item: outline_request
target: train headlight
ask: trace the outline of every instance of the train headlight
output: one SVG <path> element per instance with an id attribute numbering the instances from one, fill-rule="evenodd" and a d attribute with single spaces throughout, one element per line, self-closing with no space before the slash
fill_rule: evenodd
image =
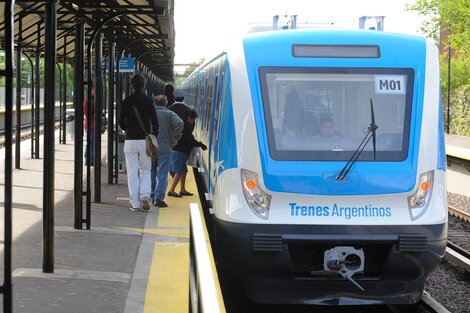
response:
<path id="1" fill-rule="evenodd" d="M 424 214 L 428 207 L 432 193 L 434 171 L 430 171 L 420 175 L 418 188 L 412 195 L 408 197 L 408 203 L 410 215 L 412 221 L 416 220 Z"/>
<path id="2" fill-rule="evenodd" d="M 271 196 L 261 189 L 258 179 L 258 174 L 244 169 L 241 169 L 241 175 L 242 187 L 244 194 L 245 198 L 251 209 L 257 216 L 263 219 L 267 220 L 269 215 L 269 211 Z"/>

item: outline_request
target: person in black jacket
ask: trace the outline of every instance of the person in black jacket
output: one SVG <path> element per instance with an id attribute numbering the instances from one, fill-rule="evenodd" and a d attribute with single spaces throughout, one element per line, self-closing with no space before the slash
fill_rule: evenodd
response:
<path id="1" fill-rule="evenodd" d="M 174 86 L 171 84 L 167 84 L 165 87 L 165 94 L 167 98 L 167 106 L 168 106 L 172 105 L 175 101 L 175 98 L 173 93 L 174 91 Z"/>
<path id="2" fill-rule="evenodd" d="M 167 194 L 174 197 L 190 196 L 194 195 L 187 191 L 186 188 L 185 183 L 187 171 L 187 163 L 191 150 L 195 147 L 200 147 L 204 150 L 208 149 L 203 143 L 196 140 L 193 135 L 193 132 L 197 115 L 196 111 L 189 109 L 183 113 L 183 120 L 184 124 L 181 138 L 173 148 L 172 155 L 172 159 L 170 167 L 171 171 L 175 173 L 171 186 Z M 176 193 L 175 189 L 179 182 L 180 184 L 180 194 Z"/>
<path id="3" fill-rule="evenodd" d="M 190 109 L 184 102 L 184 91 L 181 89 L 176 89 L 173 94 L 174 96 L 175 102 L 167 107 L 169 109 L 174 112 L 184 121 L 184 119 L 183 115 L 186 111 Z"/>
<path id="4" fill-rule="evenodd" d="M 158 135 L 159 125 L 157 116 L 152 98 L 143 93 L 146 83 L 146 79 L 137 73 L 131 80 L 131 84 L 135 92 L 128 97 L 123 102 L 119 119 L 119 125 L 126 133 L 124 148 L 128 181 L 128 186 L 130 197 L 131 211 L 140 211 L 141 202 L 144 210 L 149 210 L 150 206 L 151 180 L 150 170 L 151 168 L 151 157 L 146 154 L 146 133 L 152 133 L 156 136 Z"/>

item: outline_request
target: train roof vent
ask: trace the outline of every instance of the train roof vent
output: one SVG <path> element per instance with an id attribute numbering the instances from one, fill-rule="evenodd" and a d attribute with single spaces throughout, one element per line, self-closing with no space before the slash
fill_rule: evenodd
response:
<path id="1" fill-rule="evenodd" d="M 284 16 L 274 15 L 273 18 L 272 24 L 268 23 L 251 23 L 246 26 L 245 31 L 247 34 L 260 32 L 273 31 L 283 30 L 290 29 L 311 29 L 326 28 L 330 28 L 334 27 L 334 22 L 310 22 L 298 23 L 297 19 L 297 15 L 282 15 Z"/>

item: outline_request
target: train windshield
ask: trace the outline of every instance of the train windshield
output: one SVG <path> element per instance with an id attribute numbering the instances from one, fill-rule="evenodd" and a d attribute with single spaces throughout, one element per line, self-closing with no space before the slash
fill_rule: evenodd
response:
<path id="1" fill-rule="evenodd" d="M 374 107 L 375 123 L 378 127 L 376 131 L 376 151 L 375 161 L 402 161 L 407 158 L 408 148 L 414 73 L 413 69 L 367 68 L 302 68 L 280 67 L 263 67 L 259 69 L 262 92 L 263 103 L 270 154 L 274 160 L 307 160 L 348 161 L 365 136 L 371 124 L 371 99 Z M 371 139 L 357 161 L 374 161 L 374 148 Z"/>

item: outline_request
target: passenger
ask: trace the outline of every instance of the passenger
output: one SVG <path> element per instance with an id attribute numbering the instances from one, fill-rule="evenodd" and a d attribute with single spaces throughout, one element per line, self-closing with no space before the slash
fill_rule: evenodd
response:
<path id="1" fill-rule="evenodd" d="M 156 111 L 159 123 L 159 133 L 157 138 L 158 146 L 158 159 L 153 157 L 152 156 L 151 177 L 151 200 L 154 205 L 160 207 L 167 207 L 168 205 L 164 201 L 166 191 L 168 183 L 168 176 L 171 160 L 172 149 L 178 142 L 181 137 L 184 123 L 182 119 L 174 112 L 166 108 L 167 103 L 167 99 L 165 95 L 158 95 L 155 97 Z"/>
<path id="2" fill-rule="evenodd" d="M 85 150 L 85 165 L 91 164 L 89 165 L 94 167 L 94 118 L 94 101 L 95 89 L 93 83 L 90 85 L 91 91 L 91 102 L 85 97 L 83 108 L 84 112 L 84 128 L 87 134 L 87 140 Z M 90 103 L 91 109 L 90 123 L 88 123 L 88 106 Z M 87 153 L 90 152 L 90 155 Z M 88 140 L 89 137 L 89 142 Z"/>
<path id="3" fill-rule="evenodd" d="M 316 136 L 320 134 L 320 122 L 316 114 L 310 111 L 306 111 L 305 114 L 305 121 L 306 121 L 304 130 L 306 135 L 310 136 L 311 137 Z"/>
<path id="4" fill-rule="evenodd" d="M 146 83 L 146 79 L 138 73 L 131 80 L 131 84 L 134 90 L 132 94 L 123 101 L 119 119 L 119 126 L 126 131 L 126 136 L 124 146 L 124 151 L 126 159 L 126 164 L 128 180 L 128 186 L 130 197 L 131 211 L 140 211 L 141 201 L 143 210 L 149 210 L 150 206 L 151 178 L 150 172 L 151 168 L 151 158 L 146 153 L 146 133 L 152 133 L 157 137 L 159 130 L 159 124 L 152 98 L 143 93 Z"/>
<path id="5" fill-rule="evenodd" d="M 183 117 L 184 112 L 190 109 L 183 101 L 184 101 L 184 91 L 181 89 L 176 89 L 173 94 L 175 97 L 175 102 L 167 108 L 174 112 L 184 121 L 184 115 Z M 171 177 L 174 177 L 174 172 L 170 172 Z"/>
<path id="6" fill-rule="evenodd" d="M 320 123 L 320 136 L 323 137 L 340 137 L 340 133 L 336 130 L 335 129 L 335 124 L 332 118 L 326 117 L 327 118 L 323 118 Z"/>
<path id="7" fill-rule="evenodd" d="M 171 171 L 175 173 L 170 189 L 168 192 L 168 196 L 178 197 L 187 196 L 191 196 L 194 195 L 186 190 L 185 182 L 187 173 L 187 163 L 191 150 L 195 147 L 200 147 L 204 150 L 208 149 L 203 143 L 196 140 L 191 132 L 193 132 L 197 115 L 196 111 L 189 109 L 184 112 L 183 116 L 184 126 L 182 136 L 178 143 L 173 149 L 172 154 Z M 180 184 L 180 194 L 176 193 L 175 189 L 179 182 Z"/>
<path id="8" fill-rule="evenodd" d="M 301 135 L 304 124 L 304 107 L 299 95 L 294 86 L 286 96 L 284 110 L 284 126 L 287 132 L 293 136 L 297 136 Z"/>
<path id="9" fill-rule="evenodd" d="M 168 106 L 172 105 L 175 101 L 174 95 L 173 94 L 174 90 L 174 86 L 171 84 L 167 84 L 165 87 L 165 94 L 167 98 L 167 106 Z"/>
<path id="10" fill-rule="evenodd" d="M 184 118 L 183 116 L 184 112 L 188 110 L 190 108 L 183 102 L 184 100 L 184 91 L 181 89 L 176 89 L 174 92 L 175 102 L 171 105 L 168 108 L 177 114 L 184 122 Z"/>

